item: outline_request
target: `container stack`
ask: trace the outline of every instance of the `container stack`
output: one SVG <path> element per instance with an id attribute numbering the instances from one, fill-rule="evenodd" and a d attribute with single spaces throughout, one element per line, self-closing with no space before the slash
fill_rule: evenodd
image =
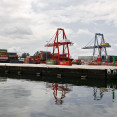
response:
<path id="1" fill-rule="evenodd" d="M 9 63 L 18 63 L 18 57 L 17 53 L 12 52 L 8 52 Z"/>
<path id="2" fill-rule="evenodd" d="M 41 62 L 39 56 L 31 56 L 33 63 L 38 64 L 42 63 Z"/>
<path id="3" fill-rule="evenodd" d="M 52 55 L 51 52 L 45 51 L 40 51 L 40 53 L 39 57 L 41 61 L 44 61 L 50 59 Z"/>
<path id="4" fill-rule="evenodd" d="M 58 63 L 58 61 L 54 60 L 48 60 L 47 59 L 46 64 L 51 65 L 57 65 Z"/>
<path id="5" fill-rule="evenodd" d="M 93 60 L 93 56 L 78 56 L 78 60 L 79 59 L 85 62 L 91 62 Z M 97 60 L 97 57 L 95 57 L 94 60 Z"/>
<path id="6" fill-rule="evenodd" d="M 33 64 L 34 62 L 34 56 L 30 56 L 32 57 L 25 58 L 24 63 L 29 64 Z"/>
<path id="7" fill-rule="evenodd" d="M 82 63 L 80 59 L 76 59 L 72 61 L 72 64 L 82 65 L 80 64 Z"/>
<path id="8" fill-rule="evenodd" d="M 107 56 L 102 56 L 102 62 L 106 64 L 105 65 L 109 66 L 107 65 L 112 66 L 113 64 L 114 57 L 115 57 L 115 62 L 117 62 L 117 56 Z"/>
<path id="9" fill-rule="evenodd" d="M 6 49 L 0 49 L 0 63 L 5 63 L 6 62 L 7 64 L 8 60 L 8 54 Z"/>
<path id="10" fill-rule="evenodd" d="M 52 56 L 51 52 L 45 51 L 39 51 L 41 52 L 37 55 L 31 56 L 27 58 L 26 57 L 24 63 L 35 64 L 46 63 L 46 59 L 47 60 L 51 59 Z"/>
<path id="11" fill-rule="evenodd" d="M 102 56 L 102 62 L 113 62 L 113 58 L 115 57 L 115 61 L 117 61 L 117 56 Z"/>

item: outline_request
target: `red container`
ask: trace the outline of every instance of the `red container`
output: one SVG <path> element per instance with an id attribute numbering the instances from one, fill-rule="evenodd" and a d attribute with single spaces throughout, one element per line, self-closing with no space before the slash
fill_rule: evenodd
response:
<path id="1" fill-rule="evenodd" d="M 8 54 L 4 55 L 0 55 L 0 57 L 8 57 Z"/>
<path id="2" fill-rule="evenodd" d="M 113 66 L 113 62 L 109 62 L 108 65 L 109 66 Z"/>
<path id="3" fill-rule="evenodd" d="M 0 55 L 8 55 L 8 53 L 0 53 Z"/>
<path id="4" fill-rule="evenodd" d="M 101 62 L 102 60 L 102 58 L 98 58 L 97 61 L 97 62 Z"/>
<path id="5" fill-rule="evenodd" d="M 59 61 L 59 63 L 57 64 L 62 65 L 72 65 L 72 62 L 70 61 Z"/>
<path id="6" fill-rule="evenodd" d="M 115 62 L 115 66 L 117 66 L 117 62 Z"/>
<path id="7" fill-rule="evenodd" d="M 108 62 L 105 62 L 105 65 L 108 66 Z"/>
<path id="8" fill-rule="evenodd" d="M 24 63 L 28 63 L 27 60 L 27 58 L 25 58 Z"/>
<path id="9" fill-rule="evenodd" d="M 18 55 L 13 55 L 13 57 L 18 57 Z"/>
<path id="10" fill-rule="evenodd" d="M 25 59 L 24 63 L 28 63 L 32 61 L 32 58 L 25 58 Z"/>

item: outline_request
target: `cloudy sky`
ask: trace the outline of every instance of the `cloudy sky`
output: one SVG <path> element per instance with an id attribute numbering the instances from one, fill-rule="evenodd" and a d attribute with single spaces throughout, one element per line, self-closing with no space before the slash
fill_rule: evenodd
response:
<path id="1" fill-rule="evenodd" d="M 10 51 L 16 51 L 20 54 L 23 52 L 28 52 L 33 55 L 36 51 L 47 50 L 52 50 L 52 49 L 44 47 L 46 43 L 46 41 L 49 41 L 58 28 L 64 28 L 65 31 L 68 39 L 72 41 L 74 44 L 74 46 L 70 47 L 70 52 L 72 57 L 76 57 L 80 55 L 92 55 L 92 50 L 86 50 L 80 49 L 84 46 L 88 44 L 87 43 L 95 37 L 95 33 L 103 33 L 105 38 L 106 42 L 110 43 L 112 47 L 108 49 L 108 54 L 110 54 L 117 55 L 116 51 L 117 47 L 117 0 L 0 0 L 0 48 L 4 48 L 9 50 Z"/>

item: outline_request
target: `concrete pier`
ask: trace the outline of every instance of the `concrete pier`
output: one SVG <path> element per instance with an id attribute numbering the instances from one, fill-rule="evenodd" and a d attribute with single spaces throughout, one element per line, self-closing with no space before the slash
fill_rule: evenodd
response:
<path id="1" fill-rule="evenodd" d="M 116 70 L 117 72 L 117 67 L 111 66 L 99 66 L 95 65 L 97 66 L 92 65 L 94 66 L 88 65 L 74 65 L 70 66 L 56 65 L 37 64 L 18 64 L 4 63 L 0 63 L 0 73 L 11 74 L 23 75 L 27 74 L 29 74 L 27 75 L 32 74 L 40 76 L 52 76 L 56 78 L 73 78 L 88 79 L 92 78 L 93 79 L 107 79 L 109 75 L 110 76 L 115 76 L 113 77 L 117 76 Z"/>

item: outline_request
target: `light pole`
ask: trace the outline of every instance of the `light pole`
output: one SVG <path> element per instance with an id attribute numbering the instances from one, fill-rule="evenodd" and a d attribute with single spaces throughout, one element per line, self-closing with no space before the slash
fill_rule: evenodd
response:
<path id="1" fill-rule="evenodd" d="M 48 46 L 46 49 L 46 62 L 47 60 L 47 56 Z M 46 41 L 47 43 L 49 42 L 47 41 Z"/>

